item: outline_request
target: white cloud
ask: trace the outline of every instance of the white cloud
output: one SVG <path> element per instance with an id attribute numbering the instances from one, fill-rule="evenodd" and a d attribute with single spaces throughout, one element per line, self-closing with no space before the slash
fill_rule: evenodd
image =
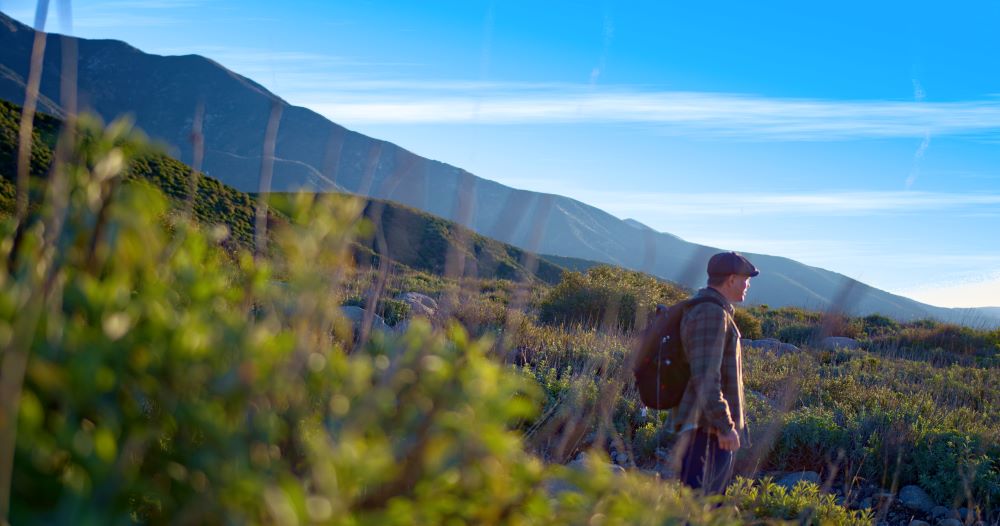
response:
<path id="1" fill-rule="evenodd" d="M 72 6 L 72 34 L 78 34 L 78 29 L 102 29 L 120 27 L 155 27 L 189 23 L 189 16 L 171 16 L 171 12 L 197 8 L 206 5 L 206 0 L 110 0 L 89 3 L 74 2 Z M 14 3 L 14 7 L 8 12 L 15 18 L 23 22 L 33 20 L 34 16 L 33 6 L 30 15 L 28 5 L 34 6 L 34 1 L 23 0 Z M 48 20 L 50 24 L 57 20 L 60 10 L 56 2 L 50 2 Z M 65 25 L 51 26 L 47 24 L 47 29 L 62 32 L 68 29 Z"/>
<path id="2" fill-rule="evenodd" d="M 773 98 L 741 94 L 656 91 L 639 88 L 600 88 L 572 85 L 494 85 L 465 82 L 424 84 L 417 82 L 352 83 L 330 79 L 319 92 L 304 85 L 295 98 L 301 103 L 337 121 L 353 124 L 368 123 L 456 123 L 533 124 L 588 122 L 647 124 L 658 126 L 668 133 L 725 136 L 759 140 L 832 140 L 903 137 L 926 138 L 930 135 L 991 135 L 1000 131 L 1000 99 L 948 102 L 906 101 L 850 101 Z"/>
<path id="3" fill-rule="evenodd" d="M 640 123 L 662 125 L 668 131 L 764 139 L 817 140 L 895 137 L 927 137 L 930 132 L 936 135 L 963 134 L 991 134 L 1000 131 L 1000 100 L 960 102 L 842 101 L 770 98 L 733 94 L 682 92 L 648 92 L 609 90 L 583 92 L 576 90 L 512 90 L 498 93 L 487 90 L 462 94 L 446 92 L 429 95 L 418 86 L 408 93 L 364 93 L 340 91 L 333 84 L 327 94 L 315 94 L 306 102 L 310 107 L 339 121 L 354 123 L 486 123 L 498 124 L 598 122 Z"/>
<path id="4" fill-rule="evenodd" d="M 571 193 L 574 198 L 593 204 L 611 213 L 629 215 L 647 212 L 666 217 L 671 216 L 691 217 L 700 216 L 780 215 L 809 216 L 893 214 L 921 213 L 931 211 L 962 209 L 966 213 L 981 212 L 1000 204 L 1000 193 L 949 193 L 902 191 L 871 191 L 784 193 L 669 193 L 590 191 L 583 190 Z"/>

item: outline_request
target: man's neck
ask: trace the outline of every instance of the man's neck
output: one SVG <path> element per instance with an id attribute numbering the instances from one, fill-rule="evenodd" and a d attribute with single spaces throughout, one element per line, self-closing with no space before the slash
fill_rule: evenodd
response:
<path id="1" fill-rule="evenodd" d="M 723 297 L 728 302 L 731 304 L 734 303 L 732 299 L 722 290 L 714 286 L 710 285 L 709 284 L 707 288 L 708 288 L 714 291 Z"/>

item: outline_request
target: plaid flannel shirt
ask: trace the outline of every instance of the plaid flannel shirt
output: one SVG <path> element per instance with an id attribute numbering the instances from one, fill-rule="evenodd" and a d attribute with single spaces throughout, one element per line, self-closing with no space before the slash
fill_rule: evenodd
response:
<path id="1" fill-rule="evenodd" d="M 744 411 L 744 391 L 742 375 L 742 357 L 740 343 L 740 334 L 733 318 L 734 307 L 717 291 L 711 288 L 704 288 L 698 291 L 697 296 L 712 296 L 722 301 L 724 309 L 713 303 L 706 302 L 693 307 L 682 317 L 681 334 L 684 350 L 691 367 L 691 377 L 680 403 L 674 413 L 674 431 L 684 431 L 697 427 L 722 433 L 733 429 L 742 430 L 745 424 Z"/>

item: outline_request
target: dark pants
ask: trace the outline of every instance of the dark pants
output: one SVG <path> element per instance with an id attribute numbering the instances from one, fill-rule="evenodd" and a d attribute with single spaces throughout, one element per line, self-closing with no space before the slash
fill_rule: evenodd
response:
<path id="1" fill-rule="evenodd" d="M 709 433 L 698 427 L 692 433 L 691 439 L 684 454 L 681 473 L 681 481 L 693 489 L 700 489 L 707 494 L 723 494 L 732 477 L 734 462 L 734 453 L 720 449 L 717 435 Z"/>

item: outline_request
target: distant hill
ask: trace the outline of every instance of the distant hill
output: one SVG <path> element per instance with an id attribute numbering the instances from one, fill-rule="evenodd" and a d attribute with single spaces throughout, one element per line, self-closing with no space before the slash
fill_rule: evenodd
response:
<path id="1" fill-rule="evenodd" d="M 448 254 L 462 254 L 464 258 L 463 276 L 517 280 L 527 277 L 551 284 L 560 280 L 564 268 L 545 259 L 533 258 L 523 250 L 479 235 L 454 223 L 408 207 L 387 201 L 367 199 L 363 215 L 380 228 L 386 239 L 388 250 L 384 253 L 374 239 L 360 240 L 356 248 L 356 260 L 371 262 L 384 254 L 394 264 L 439 275 L 445 274 Z M 202 224 L 225 224 L 230 230 L 233 247 L 251 248 L 253 244 L 255 213 L 255 198 L 209 177 L 201 177 L 194 208 L 196 217 Z M 129 177 L 148 181 L 159 187 L 180 208 L 188 200 L 190 167 L 163 154 L 150 154 L 133 161 L 129 168 Z M 0 100 L 0 215 L 10 215 L 14 208 L 16 156 L 20 106 Z M 38 113 L 35 120 L 35 138 L 32 149 L 33 177 L 39 178 L 44 176 L 52 159 L 52 152 L 61 123 L 58 118 Z M 587 267 L 596 263 L 566 260 L 576 266 Z M 273 222 L 286 220 L 280 213 L 274 214 Z M 275 193 L 272 197 L 277 201 L 286 197 Z"/>
<path id="2" fill-rule="evenodd" d="M 282 108 L 272 189 L 280 193 L 305 187 L 317 191 L 344 191 L 394 201 L 460 223 L 483 235 L 534 252 L 607 263 L 644 271 L 692 288 L 703 284 L 706 259 L 719 249 L 691 243 L 632 221 L 624 221 L 589 205 L 565 197 L 515 189 L 477 177 L 459 168 L 419 156 L 395 145 L 350 131 L 310 110 L 292 106 L 258 84 L 198 55 L 164 57 L 146 54 L 120 41 L 78 39 L 80 103 L 107 118 L 129 112 L 149 135 L 172 145 L 179 160 L 191 162 L 189 134 L 196 105 L 205 104 L 205 172 L 240 191 L 256 191 L 265 129 L 273 105 Z M 777 256 L 748 254 L 763 272 L 752 285 L 747 302 L 815 309 L 837 308 L 853 314 L 883 313 L 903 320 L 930 317 L 962 323 L 1000 325 L 996 311 L 938 308 L 882 291 L 842 275 Z M 0 98 L 21 102 L 34 31 L 0 14 Z M 58 114 L 61 47 L 51 34 L 45 57 L 41 91 L 45 98 L 40 106 Z"/>

